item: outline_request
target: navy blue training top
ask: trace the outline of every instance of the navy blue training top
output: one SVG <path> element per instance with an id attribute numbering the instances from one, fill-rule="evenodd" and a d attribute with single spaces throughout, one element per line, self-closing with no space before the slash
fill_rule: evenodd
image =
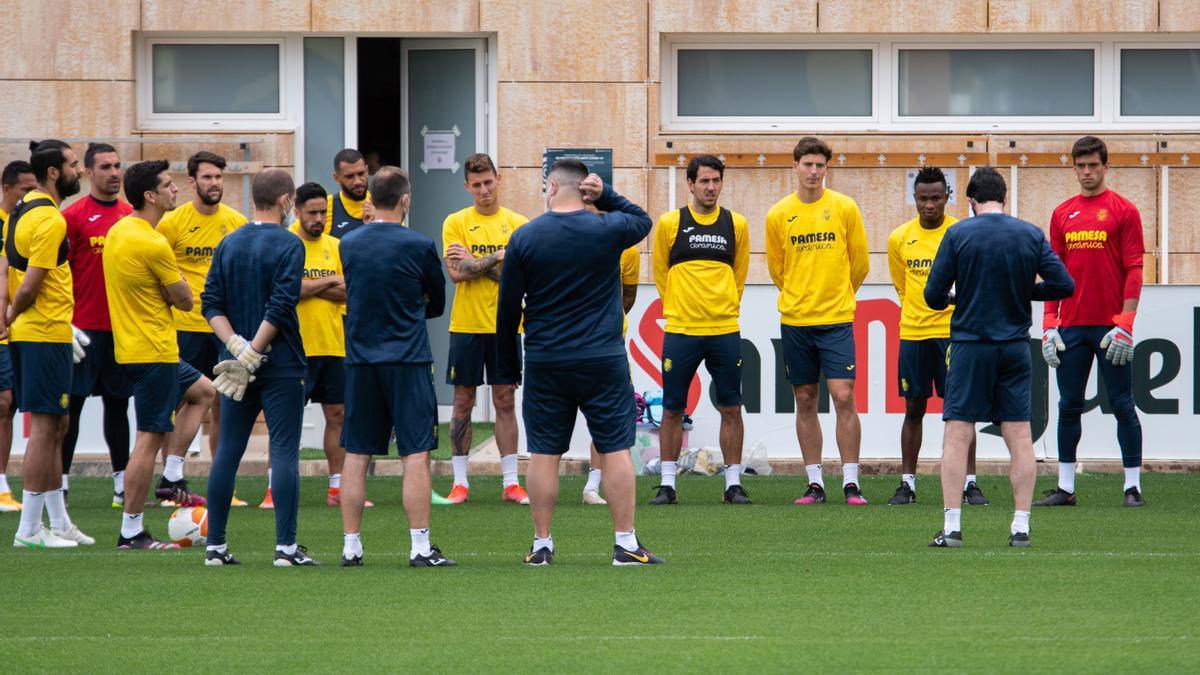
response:
<path id="1" fill-rule="evenodd" d="M 345 326 L 348 365 L 381 364 L 427 364 L 433 362 L 425 319 L 441 316 L 445 307 L 445 279 L 437 247 L 432 239 L 396 223 L 377 221 L 362 225 L 341 238 L 339 248 L 346 286 L 347 308 Z"/>
<path id="2" fill-rule="evenodd" d="M 277 328 L 277 333 L 270 345 L 267 362 L 255 374 L 256 378 L 285 377 L 303 377 L 306 372 L 306 359 L 300 334 L 296 307 L 299 302 L 305 255 L 300 239 L 277 224 L 252 221 L 226 236 L 216 248 L 201 298 L 203 317 L 226 316 L 236 333 L 251 341 L 265 320 Z M 222 346 L 221 359 L 232 358 Z"/>
<path id="3" fill-rule="evenodd" d="M 524 357 L 528 363 L 582 362 L 625 354 L 619 266 L 621 252 L 645 238 L 653 224 L 644 210 L 619 195 L 607 184 L 594 206 L 605 213 L 596 214 L 586 210 L 544 213 L 516 230 L 507 243 L 501 275 L 497 315 L 497 348 L 501 381 L 518 381 L 521 370 L 517 330 L 524 315 Z"/>
<path id="4" fill-rule="evenodd" d="M 948 295 L 951 285 L 955 285 L 955 307 L 951 321 L 951 342 L 996 342 L 1028 339 L 1031 325 L 1031 301 L 1057 300 L 1071 296 L 1075 285 L 1064 265 L 1051 248 L 1043 232 L 1031 223 L 1001 213 L 988 213 L 960 221 L 947 230 L 936 255 L 925 287 L 924 296 L 929 306 L 936 310 L 945 309 L 951 301 Z"/>

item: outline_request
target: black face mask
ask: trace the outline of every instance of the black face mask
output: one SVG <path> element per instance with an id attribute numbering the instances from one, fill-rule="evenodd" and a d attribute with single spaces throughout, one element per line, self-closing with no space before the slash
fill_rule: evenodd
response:
<path id="1" fill-rule="evenodd" d="M 61 173 L 56 180 L 55 186 L 60 198 L 64 199 L 80 192 L 81 182 L 78 176 L 71 180 L 66 180 L 65 174 Z"/>

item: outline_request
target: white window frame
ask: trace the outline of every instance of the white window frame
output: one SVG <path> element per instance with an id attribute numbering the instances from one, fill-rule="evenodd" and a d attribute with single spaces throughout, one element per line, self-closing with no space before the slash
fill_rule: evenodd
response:
<path id="1" fill-rule="evenodd" d="M 930 34 L 831 36 L 804 34 L 774 35 L 750 34 L 663 34 L 660 52 L 660 124 L 662 133 L 763 132 L 954 132 L 981 133 L 1031 131 L 1054 131 L 1059 132 L 1193 130 L 1200 128 L 1200 116 L 1120 116 L 1120 49 L 1200 48 L 1200 34 L 1154 36 L 1154 42 L 1131 41 L 1128 34 L 1096 34 L 1054 35 L 1052 42 L 1046 35 L 1010 36 L 977 35 L 968 42 L 960 35 Z M 853 117 L 679 117 L 677 110 L 677 53 L 682 49 L 869 49 L 873 51 L 872 94 L 872 118 Z M 962 117 L 899 117 L 899 82 L 898 61 L 899 49 L 1092 49 L 1095 55 L 1093 75 L 1093 116 Z"/>
<path id="2" fill-rule="evenodd" d="M 298 115 L 303 105 L 303 34 L 248 34 L 228 35 L 171 33 L 167 34 L 142 34 L 137 40 L 136 78 L 135 91 L 138 129 L 146 130 L 209 131 L 214 130 L 296 131 Z M 241 44 L 278 44 L 280 58 L 279 62 L 280 104 L 278 113 L 156 113 L 153 109 L 153 46 L 160 44 L 189 44 L 212 45 Z"/>
<path id="3" fill-rule="evenodd" d="M 1182 128 L 1195 129 L 1200 127 L 1200 115 L 1194 116 L 1165 115 L 1155 116 L 1124 115 L 1121 111 L 1121 89 L 1122 77 L 1121 66 L 1122 62 L 1121 58 L 1123 50 L 1133 50 L 1156 51 L 1178 49 L 1200 49 L 1200 41 L 1193 40 L 1183 41 L 1158 40 L 1154 42 L 1115 42 L 1113 64 L 1114 120 L 1120 123 L 1143 125 L 1150 123 L 1156 127 L 1167 128 Z"/>

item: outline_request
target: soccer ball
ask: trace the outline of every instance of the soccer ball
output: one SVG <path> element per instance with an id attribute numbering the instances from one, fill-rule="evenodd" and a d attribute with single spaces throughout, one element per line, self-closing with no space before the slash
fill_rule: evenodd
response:
<path id="1" fill-rule="evenodd" d="M 195 545 L 205 545 L 207 536 L 207 510 L 202 506 L 182 507 L 175 510 L 168 521 L 168 535 L 171 542 L 183 547 L 189 547 Z"/>

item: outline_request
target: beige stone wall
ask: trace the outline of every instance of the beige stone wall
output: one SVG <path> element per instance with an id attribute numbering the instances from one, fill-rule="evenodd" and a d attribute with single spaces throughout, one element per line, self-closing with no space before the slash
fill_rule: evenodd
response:
<path id="1" fill-rule="evenodd" d="M 654 155 L 668 152 L 789 153 L 797 134 L 663 133 L 659 122 L 660 52 L 666 35 L 690 33 L 809 34 L 933 33 L 1022 35 L 1079 32 L 1120 33 L 1122 38 L 1151 40 L 1157 32 L 1200 32 L 1200 11 L 1195 0 L 1115 0 L 1100 7 L 1088 0 L 943 0 L 933 5 L 915 0 L 434 0 L 212 0 L 200 4 L 185 0 L 56 0 L 52 2 L 0 2 L 0 22 L 17 42 L 0 61 L 2 138 L 184 136 L 137 129 L 134 108 L 134 47 L 137 31 L 221 33 L 258 30 L 354 34 L 495 35 L 496 43 L 498 156 L 510 205 L 530 215 L 540 212 L 540 150 L 554 146 L 613 148 L 616 187 L 657 215 L 668 208 L 668 169 L 655 165 Z M 959 153 L 975 138 L 974 153 L 1026 152 L 1066 152 L 1074 134 L 972 135 L 954 134 L 887 136 L 862 133 L 831 137 L 836 152 Z M 913 213 L 903 200 L 904 168 L 831 168 L 828 185 L 857 199 L 869 229 L 873 265 L 870 280 L 886 280 L 883 252 L 886 233 Z M 737 168 L 728 170 L 723 203 L 747 216 L 752 230 L 752 283 L 769 283 L 763 259 L 763 220 L 768 207 L 795 186 L 788 168 Z M 1200 283 L 1200 217 L 1188 206 L 1200 198 L 1200 167 L 1171 170 L 1171 281 Z M 1147 281 L 1158 280 L 1161 185 L 1157 169 L 1113 168 L 1112 184 L 1141 208 L 1147 247 Z M 1076 190 L 1069 168 L 1021 168 L 1016 198 L 1020 216 L 1044 226 L 1052 207 Z M 255 138 L 250 159 L 271 166 L 295 166 L 293 133 L 229 133 L 225 138 Z M 1169 139 L 1172 152 L 1200 153 L 1200 135 L 1107 135 L 1113 152 L 1154 152 L 1156 140 Z M 179 161 L 204 143 L 173 145 L 130 143 L 120 146 L 127 160 L 163 157 Z M 28 155 L 22 143 L 0 144 L 0 162 Z M 226 200 L 241 204 L 241 180 L 230 176 Z M 241 157 L 236 145 L 223 142 L 212 147 L 232 159 Z M 682 205 L 688 194 L 680 171 L 674 201 Z M 954 167 L 960 187 L 966 184 L 966 167 Z M 950 211 L 965 216 L 962 201 Z"/>

